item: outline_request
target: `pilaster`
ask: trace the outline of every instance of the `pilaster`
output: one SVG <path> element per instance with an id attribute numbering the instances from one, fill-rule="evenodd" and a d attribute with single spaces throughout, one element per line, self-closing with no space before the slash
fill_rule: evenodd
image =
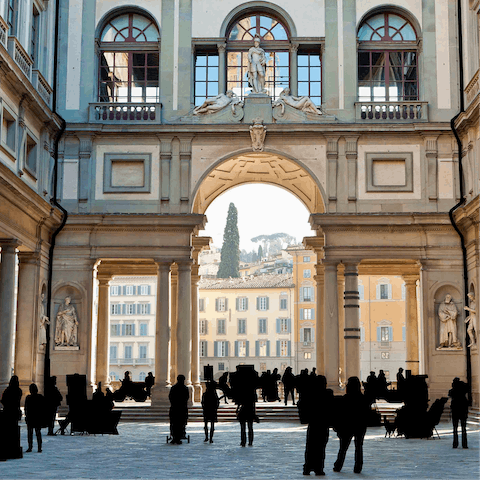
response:
<path id="1" fill-rule="evenodd" d="M 170 201 L 170 166 L 172 155 L 172 144 L 173 136 L 168 136 L 158 135 L 160 142 L 160 190 L 161 200 L 162 204 Z"/>
<path id="2" fill-rule="evenodd" d="M 403 275 L 406 287 L 406 340 L 406 369 L 411 371 L 412 374 L 417 375 L 419 374 L 419 337 L 418 332 L 419 328 L 418 321 L 416 283 L 419 278 L 419 275 Z"/>
<path id="3" fill-rule="evenodd" d="M 328 165 L 327 169 L 328 189 L 328 213 L 334 213 L 337 211 L 337 178 L 338 174 L 337 170 L 338 160 L 338 141 L 341 136 L 335 135 L 325 135 L 327 139 L 327 146 L 326 153 Z"/>
<path id="4" fill-rule="evenodd" d="M 109 337 L 110 333 L 109 316 L 109 300 L 111 275 L 98 272 L 97 277 L 99 290 L 98 297 L 97 335 L 96 354 L 96 383 L 98 388 L 100 381 L 103 389 L 111 387 L 108 381 L 109 353 Z"/>
<path id="5" fill-rule="evenodd" d="M 439 135 L 428 135 L 424 137 L 425 150 L 425 154 L 427 161 L 427 183 L 428 189 L 427 193 L 429 201 L 437 202 L 438 196 L 437 190 L 438 178 L 437 169 L 438 155 L 437 140 Z"/>
<path id="6" fill-rule="evenodd" d="M 79 158 L 79 171 L 78 175 L 79 179 L 78 196 L 79 208 L 79 212 L 87 211 L 88 210 L 87 206 L 91 184 L 91 160 L 93 140 L 94 136 L 90 134 L 77 134 L 79 142 L 79 150 L 78 154 Z"/>
<path id="7" fill-rule="evenodd" d="M 345 139 L 346 144 L 345 147 L 345 153 L 347 161 L 347 170 L 348 192 L 347 190 L 348 198 L 348 202 L 353 208 L 353 212 L 356 209 L 355 204 L 357 200 L 357 179 L 358 141 L 359 136 L 354 135 L 352 136 L 346 136 Z"/>
<path id="8" fill-rule="evenodd" d="M 219 93 L 226 93 L 227 88 L 226 73 L 226 43 L 218 43 L 217 46 L 218 50 L 219 62 L 219 70 L 218 68 L 219 75 L 218 80 L 219 78 Z"/>
<path id="9" fill-rule="evenodd" d="M 359 307 L 358 272 L 358 263 L 345 263 L 345 273 L 344 271 L 345 281 L 344 301 L 345 321 L 344 335 L 345 343 L 345 369 L 346 367 L 345 377 L 347 380 L 351 377 L 360 377 L 360 340 Z"/>

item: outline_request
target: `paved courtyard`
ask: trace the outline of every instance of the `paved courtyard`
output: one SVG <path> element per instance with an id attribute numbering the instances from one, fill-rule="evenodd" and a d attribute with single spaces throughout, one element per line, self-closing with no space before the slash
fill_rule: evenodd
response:
<path id="1" fill-rule="evenodd" d="M 36 443 L 33 453 L 25 453 L 23 459 L 0 462 L 0 479 L 135 479 L 172 479 L 176 478 L 203 479 L 220 478 L 225 479 L 303 479 L 302 472 L 306 427 L 295 423 L 265 422 L 255 426 L 255 438 L 253 447 L 240 448 L 239 424 L 235 423 L 217 423 L 213 445 L 204 443 L 203 424 L 193 422 L 186 428 L 192 442 L 177 446 L 166 443 L 166 436 L 169 431 L 168 423 L 139 423 L 119 424 L 119 436 L 68 436 L 44 437 L 43 454 L 36 453 Z M 402 438 L 384 438 L 384 428 L 368 428 L 364 451 L 364 469 L 361 475 L 353 474 L 353 445 L 349 451 L 342 473 L 334 473 L 332 469 L 338 447 L 338 441 L 335 432 L 331 431 L 326 454 L 326 476 L 333 479 L 451 479 L 479 479 L 479 427 L 473 424 L 469 426 L 469 450 L 452 449 L 452 430 L 450 424 L 443 423 L 438 426 L 439 440 L 409 440 Z M 26 426 L 22 424 L 22 444 L 26 450 Z"/>

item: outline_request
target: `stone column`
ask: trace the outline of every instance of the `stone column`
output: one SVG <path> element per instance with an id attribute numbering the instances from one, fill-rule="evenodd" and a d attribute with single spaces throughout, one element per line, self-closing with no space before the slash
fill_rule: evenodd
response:
<path id="1" fill-rule="evenodd" d="M 176 383 L 176 376 L 178 375 L 177 368 L 177 339 L 178 299 L 178 265 L 174 263 L 171 267 L 171 315 L 170 319 L 171 331 L 170 356 L 170 383 L 172 384 Z"/>
<path id="2" fill-rule="evenodd" d="M 102 383 L 102 390 L 110 387 L 108 380 L 109 354 L 109 336 L 110 332 L 109 317 L 109 294 L 111 275 L 107 274 L 98 273 L 97 278 L 99 283 L 98 304 L 97 329 L 96 360 L 96 384 Z"/>
<path id="3" fill-rule="evenodd" d="M 226 44 L 224 43 L 217 44 L 219 60 L 219 75 L 218 73 L 219 86 L 218 84 L 219 93 L 226 93 L 227 88 L 226 71 Z"/>
<path id="4" fill-rule="evenodd" d="M 201 402 L 202 387 L 200 381 L 200 371 L 199 348 L 199 335 L 198 312 L 198 283 L 200 279 L 198 274 L 199 266 L 197 262 L 192 265 L 191 290 L 191 340 L 191 368 L 192 382 L 194 390 L 194 402 Z"/>
<path id="5" fill-rule="evenodd" d="M 317 299 L 317 306 L 316 310 L 317 314 L 316 323 L 315 341 L 316 345 L 316 363 L 317 373 L 321 375 L 325 375 L 325 328 L 324 293 L 324 265 L 318 262 L 315 267 L 316 269 L 316 274 L 313 279 L 316 281 Z"/>
<path id="6" fill-rule="evenodd" d="M 419 276 L 415 275 L 404 275 L 403 278 L 406 285 L 406 369 L 410 370 L 413 375 L 419 375 L 419 349 L 418 326 L 417 296 L 416 291 L 416 282 Z"/>
<path id="7" fill-rule="evenodd" d="M 344 333 L 345 345 L 345 363 L 346 371 L 345 373 L 346 379 L 353 376 L 360 377 L 360 336 L 359 313 L 358 269 L 358 263 L 353 264 L 347 263 L 345 266 L 345 291 L 344 295 L 345 323 Z"/>
<path id="8" fill-rule="evenodd" d="M 345 280 L 344 273 L 345 268 L 343 264 L 339 264 L 337 272 L 337 289 L 338 307 L 338 311 L 339 339 L 338 349 L 339 353 L 339 373 L 340 383 L 345 383 L 345 378 L 346 372 L 345 365 L 345 347 L 344 336 L 345 320 L 344 297 L 344 284 Z"/>
<path id="9" fill-rule="evenodd" d="M 169 404 L 168 396 L 169 388 L 171 384 L 170 379 L 170 274 L 171 262 L 160 259 L 156 259 L 157 267 L 157 285 L 156 308 L 155 357 L 155 384 L 152 390 L 152 405 L 162 405 Z"/>
<path id="10" fill-rule="evenodd" d="M 191 352 L 192 348 L 191 327 L 192 315 L 191 311 L 192 285 L 191 273 L 192 265 L 192 261 L 181 261 L 177 262 L 178 268 L 178 313 L 177 324 L 177 375 L 181 374 L 185 376 L 185 383 L 188 387 L 190 391 L 190 399 L 193 399 L 193 388 L 191 378 Z"/>
<path id="11" fill-rule="evenodd" d="M 325 268 L 324 279 L 324 298 L 325 346 L 325 375 L 327 378 L 328 387 L 333 389 L 334 391 L 338 391 L 339 381 L 338 383 L 339 360 L 338 350 L 339 340 L 338 315 L 337 274 L 337 262 L 331 261 L 324 261 Z"/>
<path id="12" fill-rule="evenodd" d="M 41 300 L 38 294 L 39 289 L 38 282 L 38 269 L 40 261 L 38 254 L 32 253 L 19 253 L 18 291 L 16 325 L 14 370 L 19 379 L 21 388 L 25 395 L 28 395 L 28 387 L 34 381 L 43 392 L 43 381 L 36 376 L 37 357 L 36 353 L 40 350 L 43 358 L 45 353 L 45 346 L 40 346 L 38 333 L 40 328 L 39 309 L 39 303 Z M 43 371 L 41 373 L 43 379 Z"/>
<path id="13" fill-rule="evenodd" d="M 298 79 L 297 58 L 298 44 L 292 43 L 290 46 L 290 89 L 292 95 L 297 96 L 298 94 Z"/>
<path id="14" fill-rule="evenodd" d="M 14 345 L 13 338 L 15 330 L 15 274 L 16 248 L 21 244 L 15 240 L 0 243 L 1 249 L 1 266 L 0 289 L 0 330 L 1 334 L 0 341 L 0 393 L 4 390 L 8 384 L 12 374 Z"/>

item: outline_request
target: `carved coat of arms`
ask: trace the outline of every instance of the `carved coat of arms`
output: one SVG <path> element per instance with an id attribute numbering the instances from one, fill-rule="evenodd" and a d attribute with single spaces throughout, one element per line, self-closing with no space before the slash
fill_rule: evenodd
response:
<path id="1" fill-rule="evenodd" d="M 253 151 L 257 151 L 260 152 L 264 150 L 264 143 L 267 129 L 265 125 L 263 125 L 263 120 L 256 118 L 258 119 L 254 119 L 253 123 L 250 127 L 250 132 L 252 143 L 252 147 Z"/>

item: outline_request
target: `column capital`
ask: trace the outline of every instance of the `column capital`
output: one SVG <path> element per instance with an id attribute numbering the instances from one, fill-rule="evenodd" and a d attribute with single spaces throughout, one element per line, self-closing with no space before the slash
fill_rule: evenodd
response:
<path id="1" fill-rule="evenodd" d="M 0 246 L 2 250 L 2 251 L 9 252 L 11 253 L 13 249 L 13 251 L 21 245 L 21 242 L 17 239 L 13 238 L 8 240 L 2 241 L 0 241 Z"/>
<path id="2" fill-rule="evenodd" d="M 416 285 L 417 280 L 419 280 L 419 276 L 417 275 L 413 275 L 409 274 L 407 275 L 402 275 L 403 280 L 404 280 L 406 285 Z"/>
<path id="3" fill-rule="evenodd" d="M 99 283 L 99 287 L 108 286 L 110 285 L 110 281 L 111 281 L 113 277 L 111 274 L 97 273 L 97 279 Z"/>
<path id="4" fill-rule="evenodd" d="M 20 264 L 20 265 L 24 264 L 32 264 L 37 265 L 40 261 L 40 253 L 38 252 L 20 252 L 18 253 L 18 257 Z"/>
<path id="5" fill-rule="evenodd" d="M 170 271 L 173 261 L 173 259 L 161 257 L 157 257 L 159 258 L 154 258 L 154 262 L 156 263 L 157 267 L 158 270 L 162 269 Z"/>
<path id="6" fill-rule="evenodd" d="M 348 262 L 344 263 L 345 268 L 345 272 L 344 275 L 347 276 L 358 276 L 358 262 L 355 263 L 351 262 Z"/>
<path id="7" fill-rule="evenodd" d="M 226 51 L 226 43 L 217 43 L 218 52 L 224 54 Z"/>
<path id="8" fill-rule="evenodd" d="M 325 258 L 322 262 L 322 263 L 324 266 L 325 270 L 330 270 L 334 269 L 337 270 L 337 268 L 340 262 L 336 260 L 325 260 Z"/>
<path id="9" fill-rule="evenodd" d="M 183 260 L 177 260 L 175 263 L 177 264 L 179 272 L 180 271 L 191 271 L 193 263 L 193 260 L 191 259 L 187 259 Z"/>

